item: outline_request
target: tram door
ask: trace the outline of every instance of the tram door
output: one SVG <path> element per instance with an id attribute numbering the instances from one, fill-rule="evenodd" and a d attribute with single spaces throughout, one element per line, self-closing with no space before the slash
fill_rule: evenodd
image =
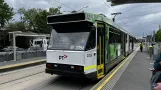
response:
<path id="1" fill-rule="evenodd" d="M 104 68 L 105 54 L 105 25 L 103 24 L 98 24 L 97 27 L 97 77 L 99 78 L 103 76 L 104 74 Z"/>

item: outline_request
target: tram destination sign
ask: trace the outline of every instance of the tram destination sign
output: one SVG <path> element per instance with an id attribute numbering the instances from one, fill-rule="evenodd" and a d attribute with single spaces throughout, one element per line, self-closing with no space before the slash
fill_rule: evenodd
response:
<path id="1" fill-rule="evenodd" d="M 111 2 L 111 6 L 119 5 L 126 4 L 139 3 L 161 3 L 161 0 L 107 0 L 107 2 Z"/>

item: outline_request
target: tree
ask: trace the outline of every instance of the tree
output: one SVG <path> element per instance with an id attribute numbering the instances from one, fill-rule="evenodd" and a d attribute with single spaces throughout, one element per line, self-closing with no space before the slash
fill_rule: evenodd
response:
<path id="1" fill-rule="evenodd" d="M 49 14 L 50 16 L 50 13 L 45 10 L 43 10 L 43 11 L 37 14 L 34 21 L 35 21 L 36 26 L 36 30 L 34 30 L 38 33 L 50 33 L 51 28 L 47 25 L 47 19 L 46 19 Z"/>
<path id="2" fill-rule="evenodd" d="M 26 28 L 30 31 L 32 31 L 38 33 L 50 33 L 51 28 L 47 25 L 47 17 L 48 15 L 52 15 L 61 14 L 60 9 L 62 8 L 60 7 L 56 8 L 49 8 L 49 11 L 40 9 L 36 9 L 34 8 L 26 10 L 25 8 L 20 8 L 18 11 L 18 13 L 22 15 L 21 18 L 22 22 L 24 22 L 27 26 L 29 28 Z"/>
<path id="3" fill-rule="evenodd" d="M 9 5 L 6 5 L 8 4 L 3 1 L 5 0 L 0 0 L 0 29 L 3 28 L 6 23 L 11 19 L 12 19 L 13 15 L 14 15 L 13 8 L 9 7 Z"/>
<path id="4" fill-rule="evenodd" d="M 59 8 L 49 8 L 49 14 L 51 15 L 62 14 L 60 11 L 61 7 L 57 7 Z"/>
<path id="5" fill-rule="evenodd" d="M 5 27 L 7 30 L 16 31 L 21 31 L 26 32 L 27 30 L 26 29 L 26 25 L 22 22 L 13 22 L 15 23 L 10 23 Z"/>
<path id="6" fill-rule="evenodd" d="M 156 43 L 157 42 L 161 42 L 161 30 L 158 30 L 155 36 Z"/>
<path id="7" fill-rule="evenodd" d="M 76 13 L 78 12 L 74 10 L 70 13 Z"/>
<path id="8" fill-rule="evenodd" d="M 22 22 L 24 22 L 27 26 L 28 24 L 28 28 L 26 29 L 31 30 L 35 30 L 36 29 L 35 24 L 34 18 L 35 19 L 37 14 L 41 11 L 43 10 L 39 9 L 36 9 L 34 8 L 26 10 L 25 8 L 20 8 L 18 11 L 19 14 L 22 15 L 21 18 Z"/>
<path id="9" fill-rule="evenodd" d="M 48 15 L 52 15 L 61 14 L 60 9 L 62 8 L 60 7 L 56 8 L 49 8 L 49 11 L 44 10 L 39 12 L 36 16 L 35 21 L 34 19 L 36 26 L 36 30 L 37 28 L 36 32 L 39 33 L 50 33 L 51 31 L 51 27 L 47 25 L 47 17 Z"/>

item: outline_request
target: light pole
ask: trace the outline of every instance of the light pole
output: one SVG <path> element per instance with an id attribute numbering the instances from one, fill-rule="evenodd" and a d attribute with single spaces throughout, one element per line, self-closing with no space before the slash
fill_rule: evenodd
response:
<path id="1" fill-rule="evenodd" d="M 157 25 L 159 25 L 159 31 L 161 29 L 160 24 L 152 22 L 145 22 L 147 23 Z M 152 41 L 155 42 L 155 35 L 156 33 L 154 29 L 153 32 L 153 36 Z"/>
<path id="2" fill-rule="evenodd" d="M 113 22 L 115 22 L 115 17 L 120 14 L 123 14 L 120 12 L 116 12 L 118 13 L 113 13 L 110 15 L 114 15 Z"/>

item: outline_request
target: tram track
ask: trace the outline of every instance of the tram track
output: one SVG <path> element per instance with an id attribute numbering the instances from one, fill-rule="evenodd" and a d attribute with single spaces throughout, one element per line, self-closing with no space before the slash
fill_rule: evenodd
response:
<path id="1" fill-rule="evenodd" d="M 32 90 L 88 90 L 83 88 L 85 88 L 91 83 L 90 79 L 89 81 L 85 79 L 75 79 L 71 80 L 71 78 L 67 77 L 59 76 L 54 80 L 50 80 L 52 81 L 47 84 L 41 87 L 34 89 Z M 90 89 L 95 83 L 89 88 L 87 89 Z M 25 89 L 28 90 L 30 89 Z"/>
<path id="2" fill-rule="evenodd" d="M 88 87 L 88 90 L 94 85 L 98 82 L 95 82 L 93 83 L 89 80 L 85 79 L 75 78 L 60 76 L 47 74 L 44 72 L 45 66 L 46 65 L 39 65 L 41 66 L 37 66 L 24 69 L 17 70 L 4 73 L 0 73 L 0 90 L 87 90 Z"/>
<path id="3" fill-rule="evenodd" d="M 45 64 L 41 65 L 31 67 L 18 70 L 10 71 L 8 72 L 0 73 L 0 76 L 3 76 L 16 73 L 22 72 L 24 70 L 29 70 L 39 68 L 44 68 L 44 66 Z M 43 69 L 43 71 L 44 71 L 44 70 Z"/>
<path id="4" fill-rule="evenodd" d="M 43 73 L 45 71 L 40 71 L 42 72 L 39 72 L 26 76 L 15 79 L 5 82 L 1 83 L 0 84 L 1 85 L 8 83 L 14 82 L 14 81 L 26 78 L 39 74 Z"/>
<path id="5" fill-rule="evenodd" d="M 56 82 L 58 81 L 53 81 L 55 82 L 51 82 L 39 88 L 38 88 L 34 90 L 42 90 L 50 85 L 51 85 Z"/>

